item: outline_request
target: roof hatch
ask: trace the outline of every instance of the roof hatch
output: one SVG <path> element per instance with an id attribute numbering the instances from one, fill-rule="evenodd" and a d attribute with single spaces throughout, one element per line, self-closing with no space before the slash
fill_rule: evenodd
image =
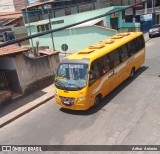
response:
<path id="1" fill-rule="evenodd" d="M 114 40 L 106 40 L 104 41 L 100 42 L 102 43 L 109 44 L 114 43 Z"/>
<path id="2" fill-rule="evenodd" d="M 124 33 L 119 33 L 115 35 L 117 36 L 127 36 L 131 34 L 128 32 Z"/>
<path id="3" fill-rule="evenodd" d="M 121 36 L 116 35 L 116 36 L 111 37 L 111 39 L 120 39 L 124 37 L 125 36 L 119 35 Z"/>
<path id="4" fill-rule="evenodd" d="M 104 43 L 100 42 L 99 43 L 88 47 L 90 48 L 88 49 L 99 49 L 104 47 L 106 45 Z"/>
<path id="5" fill-rule="evenodd" d="M 95 50 L 94 50 L 87 49 L 83 50 L 77 53 L 80 54 L 89 54 L 95 51 Z"/>

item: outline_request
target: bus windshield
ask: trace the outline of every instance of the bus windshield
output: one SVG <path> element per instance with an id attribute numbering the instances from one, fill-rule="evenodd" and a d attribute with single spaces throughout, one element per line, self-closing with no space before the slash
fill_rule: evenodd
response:
<path id="1" fill-rule="evenodd" d="M 58 69 L 57 72 L 55 79 L 55 86 L 60 89 L 69 90 L 79 90 L 85 87 L 86 85 L 87 78 L 88 72 L 88 65 L 86 64 L 70 63 L 71 64 L 67 63 L 62 63 L 64 64 L 60 64 Z"/>

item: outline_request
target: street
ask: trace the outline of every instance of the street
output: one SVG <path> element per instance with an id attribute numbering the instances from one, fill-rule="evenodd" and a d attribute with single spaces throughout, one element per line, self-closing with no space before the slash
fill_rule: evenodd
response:
<path id="1" fill-rule="evenodd" d="M 160 144 L 160 132 L 159 134 L 160 126 L 160 109 L 159 105 L 160 101 L 160 51 L 159 47 L 160 37 L 149 40 L 146 44 L 146 63 L 138 70 L 134 79 L 128 79 L 105 98 L 101 105 L 95 108 L 92 108 L 87 111 L 72 111 L 58 108 L 54 100 L 50 101 L 27 114 L 0 129 L 0 145 L 15 145 L 55 145 L 53 144 L 62 145 L 71 145 L 69 144 L 84 145 L 122 145 L 156 145 Z"/>

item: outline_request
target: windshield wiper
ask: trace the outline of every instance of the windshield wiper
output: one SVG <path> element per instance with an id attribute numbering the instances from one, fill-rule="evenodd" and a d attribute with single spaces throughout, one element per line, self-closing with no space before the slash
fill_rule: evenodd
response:
<path id="1" fill-rule="evenodd" d="M 63 87 L 66 87 L 64 88 L 69 89 L 65 86 L 66 85 L 58 80 L 55 80 L 55 83 L 58 83 L 59 85 L 63 85 Z"/>
<path id="2" fill-rule="evenodd" d="M 80 86 L 76 84 L 70 83 L 70 85 L 76 85 L 78 89 L 82 89 L 81 88 Z"/>

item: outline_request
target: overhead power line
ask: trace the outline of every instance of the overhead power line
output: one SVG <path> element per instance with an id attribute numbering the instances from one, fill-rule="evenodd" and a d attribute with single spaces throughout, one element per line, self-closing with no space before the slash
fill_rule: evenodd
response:
<path id="1" fill-rule="evenodd" d="M 37 34 L 32 35 L 25 37 L 14 40 L 13 40 L 0 44 L 0 47 L 2 47 L 13 44 L 18 43 L 34 38 L 45 35 L 55 32 L 60 31 L 64 29 L 72 27 L 86 22 L 100 18 L 110 15 L 117 12 L 123 11 L 129 8 L 132 8 L 138 5 L 140 5 L 147 2 L 149 2 L 152 0 L 145 0 L 145 1 L 137 3 L 133 5 L 131 5 L 125 8 L 113 11 L 111 11 L 102 15 L 97 16 L 83 21 L 72 24 L 65 26 L 64 26 L 60 28 L 53 29 L 45 31 L 46 32 L 41 32 Z"/>

